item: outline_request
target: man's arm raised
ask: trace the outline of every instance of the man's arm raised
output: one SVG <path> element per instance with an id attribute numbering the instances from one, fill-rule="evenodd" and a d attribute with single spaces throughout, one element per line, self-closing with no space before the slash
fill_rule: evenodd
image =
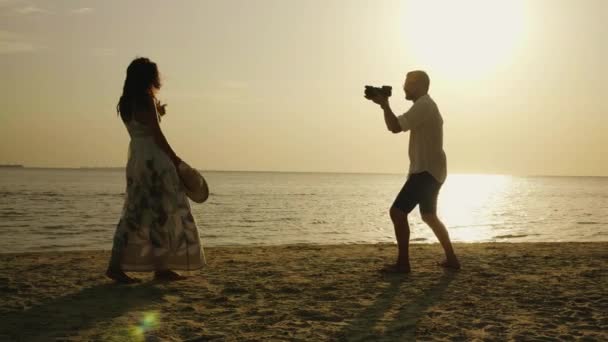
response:
<path id="1" fill-rule="evenodd" d="M 380 95 L 372 98 L 367 98 L 380 106 L 384 113 L 384 118 L 387 129 L 391 132 L 396 134 L 402 132 L 402 128 L 400 124 L 396 115 L 395 115 L 390 107 L 388 97 Z"/>
<path id="2" fill-rule="evenodd" d="M 397 117 L 393 112 L 389 105 L 387 101 L 385 106 L 381 106 L 384 112 L 384 117 L 386 125 L 388 130 L 395 134 L 403 132 L 402 131 L 402 129 Z"/>

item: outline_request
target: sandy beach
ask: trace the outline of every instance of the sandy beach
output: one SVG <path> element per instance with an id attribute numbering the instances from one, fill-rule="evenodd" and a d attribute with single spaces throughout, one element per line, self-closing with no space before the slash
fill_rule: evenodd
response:
<path id="1" fill-rule="evenodd" d="M 289 246 L 263 247 L 206 248 L 208 268 L 193 273 L 188 280 L 171 283 L 153 282 L 148 274 L 138 274 L 145 282 L 133 285 L 115 285 L 103 276 L 109 251 L 13 254 L 0 254 L 0 290 L 2 294 L 0 310 L 0 341 L 225 341 L 393 341 L 426 340 L 590 340 L 608 340 L 608 243 L 543 243 L 489 244 L 455 244 L 464 268 L 457 272 L 445 271 L 433 264 L 442 258 L 440 246 L 417 244 L 411 247 L 413 273 L 406 275 L 382 275 L 376 271 L 394 257 L 395 245 Z"/>

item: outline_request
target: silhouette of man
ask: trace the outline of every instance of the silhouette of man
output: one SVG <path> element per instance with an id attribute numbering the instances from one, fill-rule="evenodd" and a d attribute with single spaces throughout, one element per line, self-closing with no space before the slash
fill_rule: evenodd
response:
<path id="1" fill-rule="evenodd" d="M 396 116 L 390 108 L 388 97 L 380 94 L 367 98 L 380 106 L 384 113 L 384 119 L 388 130 L 395 134 L 410 131 L 409 146 L 410 167 L 407 180 L 390 208 L 390 216 L 394 226 L 398 247 L 398 255 L 396 264 L 383 268 L 384 272 L 406 273 L 410 272 L 409 251 L 410 230 L 408 223 L 408 214 L 418 205 L 424 222 L 431 228 L 443 247 L 447 258 L 438 264 L 443 267 L 459 269 L 460 264 L 453 250 L 447 229 L 437 216 L 436 210 L 439 191 L 447 175 L 446 155 L 443 150 L 443 120 L 436 104 L 428 94 L 430 79 L 424 71 L 417 70 L 408 73 L 403 87 L 406 100 L 414 101 L 411 107 L 404 115 Z"/>

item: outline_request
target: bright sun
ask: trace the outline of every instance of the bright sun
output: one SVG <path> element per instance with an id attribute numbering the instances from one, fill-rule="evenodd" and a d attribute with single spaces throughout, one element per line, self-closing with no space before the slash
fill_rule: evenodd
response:
<path id="1" fill-rule="evenodd" d="M 406 2 L 404 27 L 407 40 L 407 54 L 417 63 L 435 74 L 439 73 L 446 77 L 457 77 L 480 78 L 510 63 L 515 57 L 525 37 L 526 25 L 526 7 L 525 0 L 460 0 L 456 1 L 446 0 L 410 0 Z"/>

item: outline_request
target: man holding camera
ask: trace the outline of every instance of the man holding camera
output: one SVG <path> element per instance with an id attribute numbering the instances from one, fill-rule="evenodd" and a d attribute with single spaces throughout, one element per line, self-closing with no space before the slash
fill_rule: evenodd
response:
<path id="1" fill-rule="evenodd" d="M 410 131 L 409 148 L 410 167 L 407 181 L 397 196 L 390 209 L 390 216 L 394 226 L 398 247 L 398 255 L 396 264 L 385 267 L 383 271 L 393 273 L 410 273 L 409 250 L 410 229 L 408 223 L 408 214 L 418 205 L 424 222 L 431 228 L 443 247 L 447 258 L 438 265 L 448 268 L 459 269 L 460 264 L 453 250 L 447 229 L 436 215 L 438 193 L 447 175 L 446 155 L 443 150 L 443 120 L 436 104 L 428 94 L 430 79 L 424 71 L 412 71 L 407 74 L 404 86 L 405 98 L 414 102 L 411 108 L 404 115 L 396 116 L 391 110 L 388 99 L 391 94 L 391 88 L 386 86 L 381 88 L 366 87 L 365 97 L 380 106 L 384 112 L 384 119 L 389 132 L 397 133 Z"/>

